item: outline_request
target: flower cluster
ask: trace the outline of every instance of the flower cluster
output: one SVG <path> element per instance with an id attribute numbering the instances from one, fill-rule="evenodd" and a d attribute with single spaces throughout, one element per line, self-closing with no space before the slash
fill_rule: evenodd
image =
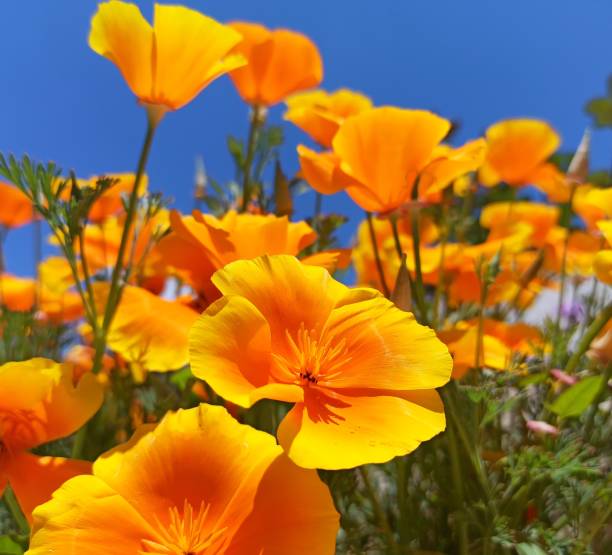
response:
<path id="1" fill-rule="evenodd" d="M 240 21 L 223 24 L 190 8 L 156 4 L 151 25 L 133 3 L 111 0 L 101 3 L 90 24 L 89 47 L 115 64 L 146 114 L 146 135 L 135 173 L 106 173 L 83 179 L 54 165 L 0 155 L 0 246 L 13 228 L 30 224 L 38 245 L 46 232 L 54 255 L 38 259 L 35 276 L 13 276 L 0 255 L 0 486 L 7 514 L 0 513 L 0 547 L 11 553 L 248 554 L 417 553 L 567 553 L 606 552 L 611 540 L 604 530 L 610 514 L 610 487 L 606 484 L 610 423 L 609 379 L 612 368 L 612 191 L 608 177 L 589 171 L 589 132 L 569 157 L 559 155 L 560 136 L 546 121 L 513 118 L 492 124 L 482 136 L 454 147 L 451 120 L 428 111 L 376 105 L 364 94 L 347 89 L 323 91 L 323 61 L 315 44 L 301 33 Z M 229 138 L 237 179 L 223 186 L 198 168 L 192 213 L 183 213 L 152 189 L 145 169 L 160 124 L 226 73 L 249 109 L 250 125 L 246 141 Z M 353 242 L 342 246 L 337 232 L 347 219 L 322 211 L 323 196 L 341 193 L 365 212 Z M 267 117 L 284 102 L 284 119 L 306 134 L 294 154 L 295 170 L 289 178 L 278 160 L 281 132 Z M 315 197 L 315 211 L 306 221 L 293 218 L 294 205 Z M 357 285 L 346 286 L 353 266 Z"/>

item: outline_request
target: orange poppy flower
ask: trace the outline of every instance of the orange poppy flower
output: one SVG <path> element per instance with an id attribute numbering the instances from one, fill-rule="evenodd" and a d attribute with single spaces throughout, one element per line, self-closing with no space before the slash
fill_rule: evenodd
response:
<path id="1" fill-rule="evenodd" d="M 271 106 L 280 102 L 290 94 L 317 86 L 321 82 L 323 75 L 323 64 L 317 47 L 309 38 L 300 33 L 285 29 L 271 30 L 260 24 L 244 22 L 233 22 L 228 25 L 244 38 L 232 51 L 244 57 L 249 63 L 230 72 L 230 77 L 243 100 L 251 105 L 264 106 Z"/>
<path id="2" fill-rule="evenodd" d="M 107 553 L 110 545 L 115 553 L 179 553 L 184 554 L 222 553 L 226 554 L 257 553 L 308 555 L 313 554 L 334 554 L 338 519 L 330 494 L 315 472 L 299 468 L 290 462 L 270 435 L 238 423 L 221 406 L 201 405 L 195 408 L 167 414 L 158 426 L 143 425 L 129 441 L 101 456 L 93 465 L 93 475 L 73 478 L 56 491 L 52 500 L 36 509 L 29 553 L 33 555 L 48 553 Z"/>
<path id="3" fill-rule="evenodd" d="M 286 254 L 295 255 L 316 241 L 316 233 L 305 221 L 290 222 L 286 216 L 280 217 L 273 215 L 238 214 L 234 211 L 229 211 L 220 219 L 194 210 L 193 216 L 182 216 L 176 211 L 172 211 L 170 218 L 173 233 L 163 238 L 156 249 L 166 264 L 210 302 L 220 295 L 210 280 L 213 273 L 230 262 L 240 259 L 248 259 L 267 254 Z"/>
<path id="4" fill-rule="evenodd" d="M 291 122 L 309 135 L 315 142 L 326 148 L 331 148 L 332 140 L 343 121 L 348 117 L 362 112 L 372 107 L 372 101 L 363 94 L 346 89 L 341 89 L 331 93 L 321 90 L 300 93 L 293 95 L 286 100 L 288 109 L 283 118 Z"/>
<path id="5" fill-rule="evenodd" d="M 83 308 L 80 296 L 75 291 L 59 291 L 51 289 L 44 284 L 37 285 L 34 279 L 14 276 L 5 273 L 0 275 L 0 304 L 12 311 L 20 312 L 32 310 L 38 300 L 38 308 L 41 316 L 56 322 L 69 322 L 79 319 L 83 314 Z"/>
<path id="6" fill-rule="evenodd" d="M 573 209 L 583 220 L 589 229 L 596 229 L 598 221 L 612 218 L 612 188 L 601 188 L 588 185 L 584 185 L 577 188 L 574 195 L 573 204 Z"/>
<path id="7" fill-rule="evenodd" d="M 228 54 L 241 39 L 240 33 L 194 10 L 182 6 L 154 5 L 153 26 L 147 22 L 136 5 L 117 0 L 110 0 L 99 5 L 98 10 L 92 19 L 89 44 L 94 51 L 116 64 L 130 88 L 142 104 L 153 107 L 161 114 L 169 110 L 176 110 L 188 103 L 204 88 L 221 75 L 245 63 L 242 56 Z"/>
<path id="8" fill-rule="evenodd" d="M 480 172 L 480 180 L 483 185 L 491 186 L 504 182 L 511 186 L 519 187 L 530 184 L 537 184 L 538 179 L 547 166 L 546 161 L 555 152 L 559 145 L 560 139 L 558 135 L 549 124 L 543 121 L 532 119 L 510 119 L 501 121 L 489 127 L 486 132 L 486 137 L 488 148 L 486 160 Z"/>
<path id="9" fill-rule="evenodd" d="M 608 248 L 599 251 L 595 256 L 593 260 L 593 269 L 597 278 L 604 283 L 608 284 L 612 284 L 612 250 Z M 612 221 L 600 221 L 597 225 L 604 236 L 608 244 L 608 247 L 612 247 Z"/>
<path id="10" fill-rule="evenodd" d="M 125 361 L 147 370 L 164 372 L 178 369 L 188 364 L 188 334 L 191 327 L 198 317 L 198 313 L 178 301 L 167 300 L 159 297 L 142 288 L 131 286 L 125 286 L 119 305 L 109 331 L 107 343 L 110 349 L 121 355 Z M 95 288 L 96 300 L 101 310 L 105 306 L 109 287 L 107 283 L 98 283 Z"/>
<path id="11" fill-rule="evenodd" d="M 11 486 L 26 517 L 31 521 L 31 512 L 37 505 L 50 499 L 52 492 L 71 476 L 89 472 L 91 464 L 84 461 L 70 460 L 59 457 L 40 457 L 27 453 L 31 448 L 71 434 L 81 427 L 99 409 L 104 393 L 92 375 L 85 375 L 75 386 L 71 366 L 59 364 L 47 359 L 36 358 L 22 362 L 10 362 L 0 366 L 0 495 L 7 483 Z"/>
<path id="12" fill-rule="evenodd" d="M 534 246 L 539 248 L 547 244 L 550 231 L 557 225 L 560 211 L 558 207 L 540 203 L 525 201 L 517 201 L 513 202 L 497 202 L 486 205 L 481 212 L 480 222 L 483 227 L 490 229 L 498 229 L 516 222 L 522 222 L 530 225 L 533 231 L 531 241 Z"/>
<path id="13" fill-rule="evenodd" d="M 8 228 L 15 228 L 27 224 L 33 220 L 35 215 L 33 206 L 31 202 L 24 193 L 14 186 L 0 181 L 0 226 Z"/>
<path id="14" fill-rule="evenodd" d="M 391 107 L 381 107 L 364 111 L 345 120 L 332 141 L 332 151 L 319 153 L 300 145 L 298 149 L 302 174 L 308 183 L 316 190 L 324 194 L 330 194 L 343 189 L 363 209 L 372 212 L 389 212 L 397 209 L 409 201 L 415 181 L 420 176 L 419 194 L 425 196 L 438 192 L 458 177 L 478 168 L 484 156 L 485 145 L 482 139 L 471 142 L 458 149 L 452 149 L 439 144 L 449 131 L 451 122 L 430 112 L 418 110 L 407 110 Z"/>
<path id="15" fill-rule="evenodd" d="M 523 323 L 508 324 L 504 322 L 489 319 L 485 319 L 483 323 L 483 331 L 479 364 L 484 367 L 499 371 L 508 370 L 513 357 L 516 353 L 526 356 L 533 354 L 536 347 L 542 343 L 542 338 L 538 329 Z M 451 329 L 438 332 L 438 336 L 447 346 L 453 358 L 453 379 L 460 379 L 466 374 L 468 370 L 476 366 L 476 351 L 478 339 L 478 323 L 475 319 L 467 322 L 460 322 Z"/>
<path id="16" fill-rule="evenodd" d="M 337 469 L 384 461 L 409 452 L 444 429 L 445 421 L 443 406 L 435 389 L 448 381 L 452 364 L 448 351 L 429 328 L 419 325 L 411 314 L 400 310 L 377 291 L 365 288 L 351 289 L 336 281 L 324 269 L 302 264 L 294 257 L 279 255 L 231 263 L 214 275 L 213 281 L 224 296 L 209 307 L 192 328 L 190 336 L 191 371 L 227 400 L 247 408 L 261 399 L 267 398 L 296 403 L 277 429 L 279 442 L 292 460 L 302 467 Z"/>

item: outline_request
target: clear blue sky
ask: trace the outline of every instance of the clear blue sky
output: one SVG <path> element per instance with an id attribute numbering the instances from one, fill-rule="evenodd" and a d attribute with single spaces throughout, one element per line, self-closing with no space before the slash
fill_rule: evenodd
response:
<path id="1" fill-rule="evenodd" d="M 299 30 L 312 37 L 319 47 L 325 63 L 324 88 L 349 87 L 369 94 L 375 103 L 430 109 L 462 123 L 457 142 L 477 136 L 491 123 L 502 118 L 524 116 L 549 120 L 563 137 L 562 149 L 574 149 L 589 120 L 582 109 L 587 100 L 604 92 L 607 75 L 612 72 L 612 3 L 608 0 L 512 0 L 429 0 L 310 0 L 306 1 L 238 0 L 186 0 L 182 2 L 222 21 L 241 19 Z M 87 48 L 88 23 L 97 6 L 96 0 L 16 0 L 2 2 L 0 44 L 2 55 L 2 82 L 0 86 L 0 152 L 30 155 L 40 161 L 51 160 L 81 176 L 133 170 L 144 130 L 144 116 L 114 65 Z M 227 134 L 246 135 L 247 111 L 227 78 L 220 79 L 183 110 L 167 116 L 156 137 L 148 172 L 152 189 L 171 194 L 180 210 L 190 210 L 195 156 L 203 155 L 208 172 L 221 181 L 232 178 L 232 167 L 224 144 Z M 31 229 L 16 231 L 8 243 L 8 269 L 15 274 L 32 273 Z M 599 130 L 594 134 L 593 165 L 608 169 L 612 152 L 612 132 Z M 350 241 L 358 211 L 341 195 L 325 201 L 325 207 L 350 214 L 354 218 L 341 234 L 345 242 Z M 287 141 L 282 160 L 289 173 L 296 170 L 295 145 L 306 138 L 286 123 Z M 308 212 L 313 199 L 301 196 L 301 211 Z M 139 1 L 144 13 L 150 18 L 153 2 Z M 283 106 L 272 110 L 272 119 L 279 121 Z"/>

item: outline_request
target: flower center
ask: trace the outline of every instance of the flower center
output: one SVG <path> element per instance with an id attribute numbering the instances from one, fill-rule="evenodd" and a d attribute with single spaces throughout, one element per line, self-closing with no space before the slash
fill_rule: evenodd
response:
<path id="1" fill-rule="evenodd" d="M 154 540 L 142 539 L 143 553 L 155 555 L 211 555 L 223 552 L 227 546 L 226 542 L 228 538 L 224 535 L 226 527 L 217 529 L 206 521 L 210 506 L 202 502 L 199 510 L 195 511 L 190 503 L 185 500 L 182 512 L 178 508 L 174 507 L 169 510 L 169 519 L 167 524 L 163 524 L 156 518 L 158 529 L 158 537 Z"/>
<path id="2" fill-rule="evenodd" d="M 314 330 L 307 330 L 302 322 L 295 336 L 286 331 L 286 335 L 289 351 L 286 356 L 274 354 L 277 366 L 281 372 L 280 381 L 288 381 L 306 386 L 318 384 L 323 381 L 330 378 L 338 372 L 341 366 L 351 359 L 347 355 L 346 338 L 334 343 L 334 337 L 325 337 Z"/>

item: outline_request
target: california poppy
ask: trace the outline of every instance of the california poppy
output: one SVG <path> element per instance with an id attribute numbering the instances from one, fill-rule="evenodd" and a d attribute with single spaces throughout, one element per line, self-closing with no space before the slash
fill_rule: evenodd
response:
<path id="1" fill-rule="evenodd" d="M 542 178 L 551 179 L 548 173 L 550 166 L 546 161 L 558 148 L 560 141 L 559 136 L 549 124 L 543 121 L 534 119 L 507 119 L 499 122 L 489 127 L 486 132 L 486 137 L 488 148 L 486 160 L 479 174 L 480 180 L 485 186 L 492 186 L 504 182 L 511 186 L 519 187 L 530 184 L 536 184 Z"/>
<path id="2" fill-rule="evenodd" d="M 244 101 L 252 105 L 268 107 L 279 103 L 290 94 L 317 86 L 321 82 L 323 75 L 323 64 L 317 47 L 309 38 L 300 33 L 285 29 L 270 30 L 261 24 L 237 21 L 228 25 L 242 36 L 242 41 L 234 48 L 233 52 L 242 56 L 247 60 L 248 64 L 231 71 L 230 76 L 238 92 Z"/>
<path id="3" fill-rule="evenodd" d="M 285 216 L 280 217 L 273 215 L 239 214 L 234 211 L 228 211 L 221 219 L 195 210 L 192 216 L 182 216 L 176 211 L 172 211 L 170 218 L 172 232 L 161 240 L 156 250 L 170 271 L 174 271 L 208 301 L 218 298 L 219 294 L 210 280 L 214 272 L 230 262 L 240 259 L 248 259 L 267 254 L 283 254 L 298 255 L 301 251 L 315 242 L 317 233 L 304 221 L 292 222 Z M 309 263 L 326 267 L 331 270 L 350 261 L 343 250 L 321 252 L 308 258 Z"/>
<path id="4" fill-rule="evenodd" d="M 38 505 L 51 497 L 51 493 L 67 479 L 75 475 L 89 472 L 91 466 L 89 462 L 58 457 L 39 457 L 28 452 L 31 448 L 71 434 L 80 428 L 100 407 L 103 397 L 103 390 L 92 375 L 84 375 L 75 386 L 72 367 L 41 358 L 35 358 L 22 362 L 10 362 L 0 366 L 0 494 L 8 482 L 13 490 L 26 517 L 30 520 L 31 511 Z"/>
<path id="5" fill-rule="evenodd" d="M 308 134 L 315 142 L 326 148 L 330 148 L 333 138 L 344 120 L 348 117 L 359 113 L 372 107 L 372 101 L 363 94 L 346 89 L 340 89 L 330 93 L 320 90 L 298 93 L 287 98 L 286 103 L 288 108 L 283 118 L 288 120 Z"/>
<path id="6" fill-rule="evenodd" d="M 332 151 L 319 153 L 300 145 L 298 151 L 302 173 L 307 182 L 316 190 L 324 194 L 329 194 L 344 189 L 359 206 L 370 212 L 389 212 L 399 208 L 411 199 L 412 189 L 419 177 L 422 181 L 418 195 L 437 192 L 451 183 L 457 177 L 478 168 L 484 157 L 484 141 L 477 140 L 458 149 L 443 147 L 439 144 L 451 129 L 449 121 L 428 111 L 403 109 L 392 107 L 380 107 L 364 111 L 345 120 L 332 140 Z"/>
<path id="7" fill-rule="evenodd" d="M 192 328 L 190 336 L 190 356 L 192 372 L 209 383 L 217 393 L 234 403 L 247 408 L 263 397 L 296 403 L 277 429 L 279 441 L 292 460 L 302 467 L 336 469 L 384 461 L 409 452 L 444 429 L 445 421 L 443 406 L 435 389 L 448 381 L 452 365 L 448 351 L 431 330 L 417 323 L 412 314 L 400 310 L 376 290 L 364 288 L 350 289 L 332 278 L 325 269 L 302 264 L 295 257 L 278 255 L 231 263 L 213 276 L 213 282 L 224 296 L 209 307 Z"/>
<path id="8" fill-rule="evenodd" d="M 168 300 L 157 296 L 143 288 L 127 285 L 123 291 L 119 305 L 109 330 L 108 343 L 109 348 L 121 355 L 125 361 L 144 370 L 161 371 L 169 371 L 178 369 L 188 364 L 188 336 L 189 330 L 199 314 L 179 301 Z M 97 283 L 95 287 L 96 300 L 102 312 L 106 303 L 108 292 L 108 283 Z"/>
<path id="9" fill-rule="evenodd" d="M 109 549 L 117 553 L 177 553 L 185 554 L 222 553 L 229 555 L 245 553 L 294 554 L 334 554 L 338 520 L 330 494 L 315 472 L 298 468 L 284 454 L 272 436 L 238 423 L 221 406 L 201 405 L 195 408 L 167 414 L 158 426 L 145 425 L 140 427 L 129 442 L 102 455 L 93 465 L 93 475 L 74 477 L 55 492 L 52 500 L 36 509 L 29 553 L 35 555 L 50 553 L 107 553 Z"/>
<path id="10" fill-rule="evenodd" d="M 245 63 L 243 56 L 229 54 L 233 48 L 241 39 L 240 33 L 194 10 L 182 6 L 154 5 L 153 26 L 148 23 L 136 5 L 118 0 L 110 0 L 99 5 L 98 10 L 92 19 L 89 45 L 97 53 L 109 59 L 116 64 L 130 88 L 142 104 L 161 112 L 179 109 L 190 101 L 204 88 L 218 77 Z"/>
<path id="11" fill-rule="evenodd" d="M 8 228 L 13 228 L 21 226 L 31 222 L 34 218 L 34 209 L 32 203 L 24 193 L 16 187 L 0 181 L 0 226 Z"/>

